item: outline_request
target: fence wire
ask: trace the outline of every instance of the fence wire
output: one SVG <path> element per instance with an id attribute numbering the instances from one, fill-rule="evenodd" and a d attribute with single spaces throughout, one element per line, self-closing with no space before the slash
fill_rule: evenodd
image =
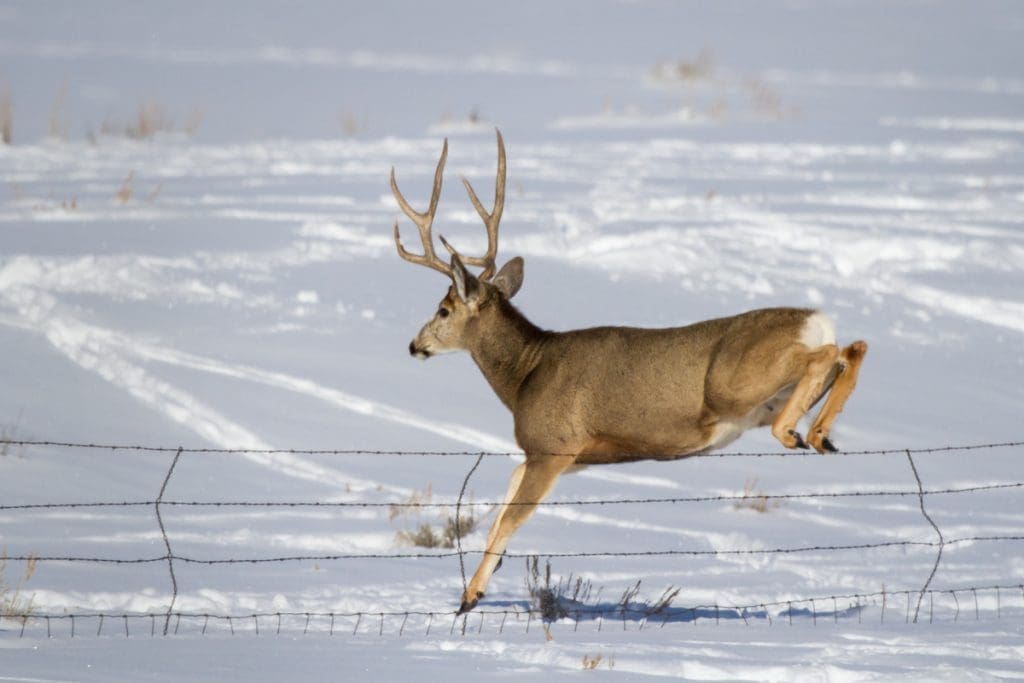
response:
<path id="1" fill-rule="evenodd" d="M 99 450 L 174 454 L 155 500 L 0 504 L 0 510 L 23 512 L 58 509 L 153 507 L 166 554 L 132 558 L 66 556 L 5 556 L 5 560 L 128 565 L 167 563 L 172 595 L 166 610 L 159 612 L 72 612 L 56 614 L 34 614 L 19 621 L 21 636 L 29 625 L 45 625 L 47 637 L 54 637 L 53 624 L 68 623 L 71 638 L 81 634 L 85 624 L 96 622 L 96 635 L 104 635 L 105 624 L 122 624 L 124 637 L 132 637 L 131 623 L 136 623 L 136 634 L 145 632 L 138 622 L 150 622 L 149 636 L 178 634 L 183 628 L 205 635 L 213 624 L 259 635 L 261 623 L 272 632 L 337 633 L 354 621 L 353 634 L 376 632 L 381 636 L 400 619 L 400 626 L 387 632 L 402 635 L 423 630 L 427 636 L 436 625 L 451 618 L 450 633 L 472 631 L 470 620 L 479 620 L 475 632 L 483 633 L 485 620 L 498 621 L 497 633 L 502 634 L 509 619 L 525 623 L 526 633 L 534 620 L 571 622 L 574 630 L 591 621 L 600 632 L 606 622 L 621 620 L 624 629 L 631 623 L 641 631 L 652 622 L 685 622 L 764 619 L 770 624 L 781 619 L 791 623 L 795 616 L 813 619 L 857 616 L 859 621 L 866 605 L 880 603 L 882 622 L 897 597 L 905 603 L 905 623 L 918 623 L 926 597 L 929 622 L 934 622 L 936 598 L 951 597 L 955 605 L 951 621 L 960 620 L 960 594 L 973 596 L 975 619 L 980 619 L 978 592 L 995 593 L 996 618 L 1003 618 L 1003 592 L 1019 592 L 1024 608 L 1024 584 L 1016 583 L 937 590 L 930 587 L 947 546 L 1024 540 L 1024 533 L 981 535 L 946 538 L 924 505 L 927 497 L 1023 488 L 1022 481 L 927 489 L 920 478 L 913 455 L 1023 447 L 1024 441 L 911 449 L 904 448 L 846 451 L 845 455 L 905 455 L 915 479 L 916 489 L 828 491 L 757 495 L 757 500 L 777 500 L 917 496 L 921 514 L 935 532 L 937 541 L 914 540 L 749 549 L 678 549 L 627 551 L 608 550 L 542 553 L 544 558 L 641 558 L 675 556 L 730 556 L 773 555 L 897 548 L 935 548 L 937 557 L 921 589 L 788 599 L 738 605 L 659 606 L 655 609 L 627 603 L 610 608 L 580 606 L 552 616 L 529 605 L 505 610 L 479 609 L 458 618 L 452 610 L 347 612 L 268 612 L 237 615 L 175 611 L 179 588 L 174 569 L 175 562 L 198 565 L 238 565 L 309 561 L 459 559 L 461 565 L 466 555 L 487 555 L 487 550 L 462 550 L 460 535 L 455 552 L 353 553 L 259 557 L 201 558 L 175 553 L 160 509 L 168 507 L 217 508 L 453 508 L 508 505 L 500 501 L 462 501 L 468 481 L 484 456 L 518 456 L 523 454 L 473 451 L 398 451 L 355 449 L 218 449 L 0 439 L 0 444 L 78 450 Z M 456 502 L 368 501 L 224 501 L 164 500 L 164 495 L 181 456 L 185 454 L 276 454 L 370 456 L 476 456 Z M 686 504 L 750 500 L 747 494 L 734 495 L 563 500 L 539 502 L 543 506 L 580 506 Z M 698 457 L 792 457 L 792 453 L 710 453 Z M 538 554 L 503 553 L 504 558 L 531 558 Z"/>
<path id="2" fill-rule="evenodd" d="M 557 614 L 545 614 L 524 603 L 521 607 L 505 609 L 479 609 L 459 616 L 452 610 L 301 611 L 256 612 L 245 614 L 223 614 L 211 612 L 113 612 L 89 611 L 33 615 L 27 618 L 9 619 L 21 638 L 45 630 L 47 638 L 92 636 L 155 637 L 159 635 L 209 635 L 217 633 L 264 635 L 326 635 L 421 636 L 484 633 L 500 635 L 513 628 L 528 634 L 535 623 L 576 631 L 583 627 L 599 632 L 606 628 L 641 631 L 673 624 L 712 624 L 733 623 L 774 625 L 809 619 L 815 627 L 820 622 L 839 624 L 841 619 L 863 623 L 869 607 L 878 607 L 877 623 L 917 623 L 914 605 L 922 595 L 916 589 L 808 597 L 741 604 L 706 603 L 689 606 L 650 607 L 627 604 L 610 607 L 566 606 Z M 961 587 L 926 591 L 928 623 L 955 623 L 966 620 L 981 621 L 982 611 L 979 594 L 995 602 L 994 617 L 1001 620 L 1011 610 L 1014 616 L 1024 615 L 1024 584 Z"/>
<path id="3" fill-rule="evenodd" d="M 360 448 L 354 449 L 268 449 L 187 447 L 64 441 L 0 439 L 0 444 L 13 446 L 50 447 L 65 449 L 148 452 L 153 453 L 218 454 L 276 454 L 354 456 L 407 456 L 430 457 L 461 456 L 468 457 L 523 457 L 522 451 L 422 450 L 385 450 Z M 914 454 L 927 454 L 997 449 L 1024 446 L 1024 440 L 980 444 L 950 445 L 910 449 L 902 448 L 839 451 L 829 456 L 901 455 L 907 452 Z M 713 452 L 681 457 L 721 458 L 738 457 L 782 457 L 791 458 L 795 456 L 816 457 L 814 451 L 791 451 L 745 452 Z M 536 456 L 551 457 L 577 457 L 577 454 L 561 453 L 537 453 Z M 649 458 L 649 456 L 624 452 L 623 457 Z"/>
<path id="4" fill-rule="evenodd" d="M 911 497 L 967 493 L 1024 488 L 1024 482 L 1007 482 L 994 484 L 915 490 L 882 490 L 826 491 L 783 494 L 730 494 L 711 496 L 681 497 L 658 497 L 562 500 L 533 502 L 467 501 L 412 502 L 408 501 L 209 501 L 161 500 L 160 505 L 166 507 L 260 508 L 351 508 L 438 509 L 462 507 L 490 507 L 526 505 L 544 507 L 673 504 L 748 501 L 752 499 L 774 501 L 813 499 L 885 497 Z M 124 507 L 154 507 L 158 502 L 154 500 L 108 501 L 15 504 L 0 504 L 0 511 Z"/>
<path id="5" fill-rule="evenodd" d="M 1024 541 L 1024 535 L 1003 535 L 972 536 L 934 541 L 884 541 L 872 543 L 817 545 L 772 548 L 703 550 L 677 549 L 630 551 L 617 551 L 613 550 L 546 552 L 538 554 L 544 558 L 640 558 L 663 557 L 710 557 L 784 555 L 817 552 L 835 552 L 861 550 L 917 547 L 940 549 L 947 546 L 983 542 Z M 142 558 L 106 558 L 102 557 L 33 555 L 25 556 L 8 556 L 7 560 L 22 561 L 137 565 L 168 562 L 172 567 L 174 561 L 197 565 L 230 565 L 247 564 L 252 565 L 294 562 L 322 562 L 352 560 L 450 559 L 468 555 L 494 555 L 485 550 L 453 550 L 449 552 L 349 553 L 296 555 L 241 558 L 201 558 L 173 553 Z M 501 556 L 508 559 L 523 559 L 537 556 L 538 553 L 524 553 L 504 552 Z"/>

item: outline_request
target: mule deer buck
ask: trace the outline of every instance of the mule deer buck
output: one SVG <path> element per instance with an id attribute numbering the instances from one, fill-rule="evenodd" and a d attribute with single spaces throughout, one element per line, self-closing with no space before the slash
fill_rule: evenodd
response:
<path id="1" fill-rule="evenodd" d="M 771 432 L 787 449 L 812 447 L 820 453 L 837 450 L 828 436 L 834 421 L 854 389 L 867 344 L 861 340 L 839 349 L 832 322 L 817 310 L 773 307 L 674 328 L 600 327 L 562 332 L 544 331 L 533 324 L 509 302 L 523 282 L 523 259 L 517 256 L 496 271 L 495 259 L 505 194 L 506 158 L 502 134 L 497 130 L 498 162 L 494 206 L 488 213 L 467 180 L 462 178 L 470 199 L 485 225 L 489 244 L 483 257 L 462 256 L 441 237 L 451 259 L 447 263 L 436 255 L 431 228 L 437 210 L 447 152 L 447 139 L 437 164 L 429 206 L 423 213 L 414 210 L 399 191 L 392 167 L 390 184 L 401 210 L 418 226 L 423 254 L 409 253 L 402 244 L 396 220 L 393 233 L 398 253 L 404 260 L 434 269 L 452 281 L 435 314 L 409 345 L 410 354 L 421 359 L 454 350 L 467 350 L 499 398 L 513 413 L 515 439 L 525 453 L 525 461 L 514 469 L 504 502 L 489 532 L 483 559 L 463 594 L 459 614 L 472 610 L 483 596 L 513 533 L 529 518 L 562 473 L 576 466 L 630 462 L 644 459 L 671 460 L 722 448 L 753 427 L 771 425 Z M 828 395 L 805 440 L 797 430 L 797 422 L 824 396 Z M 482 267 L 480 275 L 472 275 L 467 266 Z"/>

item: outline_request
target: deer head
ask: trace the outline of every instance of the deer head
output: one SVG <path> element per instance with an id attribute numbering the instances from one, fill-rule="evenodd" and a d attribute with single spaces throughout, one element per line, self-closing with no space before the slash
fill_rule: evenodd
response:
<path id="1" fill-rule="evenodd" d="M 393 168 L 390 179 L 391 189 L 401 209 L 417 225 L 424 253 L 416 255 L 406 250 L 401 242 L 397 220 L 394 227 L 394 237 L 399 257 L 412 263 L 425 266 L 442 273 L 451 279 L 452 283 L 433 316 L 422 328 L 409 346 L 410 354 L 423 360 L 433 355 L 467 348 L 467 331 L 477 323 L 481 310 L 498 297 L 509 299 L 520 289 L 523 277 L 523 259 L 516 256 L 495 273 L 499 226 L 504 204 L 506 165 L 504 144 L 500 133 L 497 129 L 498 161 L 494 204 L 490 213 L 484 208 L 468 180 L 461 178 L 470 199 L 485 226 L 488 238 L 488 246 L 485 255 L 478 257 L 460 255 L 441 235 L 440 240 L 451 256 L 448 264 L 436 255 L 431 229 L 439 201 L 447 152 L 447 138 L 436 168 L 431 199 L 426 212 L 416 212 L 398 189 Z M 483 267 L 478 277 L 469 271 L 468 266 Z"/>

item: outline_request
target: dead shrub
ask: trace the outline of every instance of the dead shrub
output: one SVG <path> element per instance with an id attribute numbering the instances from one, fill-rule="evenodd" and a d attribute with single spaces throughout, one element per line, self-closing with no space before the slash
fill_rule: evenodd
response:
<path id="1" fill-rule="evenodd" d="M 605 613 L 606 609 L 597 604 L 602 590 L 595 591 L 592 581 L 571 575 L 553 582 L 550 561 L 546 561 L 545 568 L 541 571 L 538 557 L 534 556 L 527 559 L 526 587 L 532 601 L 532 606 L 545 622 L 557 621 L 572 614 L 580 615 L 590 612 Z M 616 603 L 613 609 L 623 615 L 634 614 L 649 616 L 664 614 L 682 589 L 669 586 L 655 602 L 647 603 L 637 601 L 641 584 L 639 579 L 635 584 L 626 589 Z M 593 603 L 588 608 L 587 602 Z"/>
<path id="2" fill-rule="evenodd" d="M 654 67 L 653 73 L 655 78 L 666 81 L 674 81 L 684 83 L 690 83 L 710 79 L 715 72 L 715 61 L 713 52 L 708 48 L 704 46 L 694 58 L 682 58 L 677 60 L 661 61 Z"/>
<path id="3" fill-rule="evenodd" d="M 419 512 L 423 506 L 431 505 L 432 496 L 432 485 L 428 484 L 422 492 L 418 491 L 414 491 L 402 502 L 389 505 L 388 510 L 388 516 L 389 520 L 393 520 L 398 517 Z"/>
<path id="4" fill-rule="evenodd" d="M 526 587 L 536 611 L 540 613 L 544 621 L 556 621 L 567 616 L 569 611 L 567 606 L 580 605 L 590 599 L 593 591 L 592 581 L 571 575 L 552 584 L 550 561 L 546 561 L 543 576 L 540 570 L 538 557 L 534 556 L 526 560 Z"/>
<path id="5" fill-rule="evenodd" d="M 134 170 L 129 172 L 128 176 L 125 178 L 115 196 L 123 204 L 127 203 L 132 197 L 134 192 L 133 188 Z"/>
<path id="6" fill-rule="evenodd" d="M 781 507 L 782 501 L 775 499 L 770 499 L 757 489 L 758 479 L 756 478 L 745 481 L 743 492 L 740 499 L 734 503 L 734 508 L 739 509 L 748 509 L 760 513 L 765 513 L 771 510 Z"/>
<path id="7" fill-rule="evenodd" d="M 480 519 L 470 512 L 459 516 L 458 521 L 453 514 L 445 518 L 436 530 L 430 523 L 422 523 L 415 531 L 399 531 L 397 537 L 400 544 L 429 548 L 441 548 L 450 549 L 455 548 L 458 540 L 474 532 L 479 527 Z"/>
<path id="8" fill-rule="evenodd" d="M 0 555 L 0 619 L 4 618 L 19 620 L 24 623 L 34 612 L 33 597 L 25 598 L 23 593 L 26 585 L 35 572 L 37 561 L 35 554 L 30 555 L 20 578 L 12 583 L 5 576 L 8 565 L 7 553 L 5 552 Z"/>
<path id="9" fill-rule="evenodd" d="M 585 654 L 582 659 L 582 668 L 585 670 L 596 670 L 602 662 L 606 660 L 608 669 L 610 670 L 614 669 L 615 661 L 614 655 L 610 656 L 605 660 L 604 656 L 600 653 L 592 657 Z"/>

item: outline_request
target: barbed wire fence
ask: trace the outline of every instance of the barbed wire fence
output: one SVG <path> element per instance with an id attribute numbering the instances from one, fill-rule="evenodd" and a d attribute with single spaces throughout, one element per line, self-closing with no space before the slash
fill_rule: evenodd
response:
<path id="1" fill-rule="evenodd" d="M 461 568 L 466 555 L 485 555 L 487 550 L 462 550 L 460 524 L 455 523 L 457 548 L 451 552 L 337 553 L 244 558 L 199 558 L 175 552 L 163 520 L 162 508 L 455 508 L 491 507 L 516 503 L 462 500 L 471 476 L 484 457 L 523 456 L 519 452 L 337 449 L 224 449 L 0 439 L 5 447 L 36 447 L 75 451 L 97 450 L 173 454 L 157 496 L 151 500 L 95 501 L 0 504 L 0 511 L 69 510 L 96 508 L 152 508 L 166 553 L 149 557 L 123 558 L 74 556 L 4 555 L 9 561 L 81 563 L 112 565 L 166 564 L 171 592 L 166 611 L 157 612 L 97 611 L 34 613 L 14 619 L 20 638 L 31 628 L 45 629 L 46 637 L 121 634 L 125 637 L 224 632 L 262 634 L 297 633 L 407 635 L 445 631 L 450 635 L 488 632 L 504 633 L 506 628 L 521 627 L 528 633 L 535 622 L 551 623 L 552 616 L 537 608 L 479 609 L 460 616 L 453 610 L 283 611 L 224 614 L 175 610 L 180 592 L 174 563 L 193 565 L 251 565 L 308 561 L 439 559 L 458 557 Z M 981 620 L 980 594 L 993 604 L 995 617 L 1000 620 L 1006 610 L 1024 608 L 1024 583 L 1017 577 L 996 584 L 935 589 L 931 587 L 947 547 L 964 544 L 1024 541 L 1024 532 L 947 538 L 924 504 L 928 497 L 1024 488 L 1024 480 L 961 487 L 925 488 L 916 466 L 914 455 L 1021 448 L 1024 441 L 997 443 L 847 451 L 835 455 L 905 455 L 914 478 L 916 488 L 843 491 L 819 491 L 756 495 L 766 501 L 854 498 L 916 498 L 923 518 L 935 532 L 936 541 L 895 540 L 864 543 L 744 549 L 548 552 L 539 557 L 556 558 L 786 555 L 886 548 L 934 548 L 936 558 L 921 588 L 770 600 L 745 604 L 641 605 L 625 600 L 612 607 L 574 605 L 557 615 L 576 630 L 590 622 L 598 632 L 614 623 L 640 630 L 680 623 L 764 620 L 769 624 L 810 618 L 811 622 L 857 618 L 860 623 L 867 605 L 880 607 L 880 622 L 901 618 L 907 624 L 924 622 L 924 609 L 929 624 L 936 620 L 936 602 L 956 623 L 973 604 L 974 620 Z M 168 485 L 183 454 L 274 454 L 334 456 L 475 457 L 456 502 L 404 501 L 205 501 L 164 499 Z M 736 495 L 559 500 L 539 502 L 538 506 L 599 506 L 731 502 L 746 501 L 747 493 Z M 790 452 L 708 453 L 698 457 L 737 458 L 794 457 Z M 536 558 L 537 554 L 505 552 L 502 558 Z"/>

